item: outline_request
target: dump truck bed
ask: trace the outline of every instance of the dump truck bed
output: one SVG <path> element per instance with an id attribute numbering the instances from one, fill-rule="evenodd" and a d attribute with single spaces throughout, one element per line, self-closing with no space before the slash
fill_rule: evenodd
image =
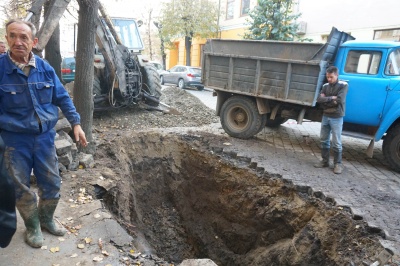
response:
<path id="1" fill-rule="evenodd" d="M 203 52 L 203 69 L 202 76 L 204 85 L 212 89 L 276 100 L 314 107 L 320 89 L 325 79 L 325 71 L 328 65 L 332 63 L 339 45 L 349 39 L 348 35 L 333 28 L 327 43 L 316 43 L 269 41 L 235 40 L 209 39 L 205 45 Z"/>

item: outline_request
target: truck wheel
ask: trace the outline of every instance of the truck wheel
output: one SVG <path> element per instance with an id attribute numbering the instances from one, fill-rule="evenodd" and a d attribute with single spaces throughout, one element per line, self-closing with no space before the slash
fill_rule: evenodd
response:
<path id="1" fill-rule="evenodd" d="M 165 84 L 164 79 L 164 77 L 162 76 L 160 76 L 160 84 L 163 85 Z"/>
<path id="2" fill-rule="evenodd" d="M 276 119 L 270 119 L 267 115 L 267 120 L 265 126 L 271 128 L 276 128 L 280 126 L 280 125 L 284 123 L 288 120 L 287 118 L 283 118 L 279 115 L 278 115 L 274 118 Z"/>
<path id="3" fill-rule="evenodd" d="M 93 86 L 93 95 L 96 94 L 94 95 L 98 96 L 102 95 L 102 91 L 99 77 L 96 75 L 94 75 Z"/>
<path id="4" fill-rule="evenodd" d="M 261 122 L 259 130 L 256 132 L 258 133 L 262 131 L 266 126 L 265 126 L 267 122 L 268 116 L 267 118 L 267 114 L 263 114 L 262 116 L 261 114 Z"/>
<path id="5" fill-rule="evenodd" d="M 263 120 L 263 115 L 259 114 L 255 101 L 249 98 L 242 96 L 234 96 L 225 101 L 221 108 L 221 114 L 220 118 L 221 124 L 223 128 L 227 134 L 233 137 L 244 139 L 250 138 L 259 132 L 264 127 Z"/>
<path id="6" fill-rule="evenodd" d="M 144 84 L 143 88 L 146 92 L 152 96 L 156 97 L 158 100 L 161 96 L 161 86 L 160 79 L 159 75 L 156 70 L 152 65 L 147 65 L 143 67 L 141 67 L 142 81 Z M 146 102 L 146 103 L 150 105 L 156 106 L 159 104 L 150 101 Z"/>
<path id="7" fill-rule="evenodd" d="M 400 171 L 400 125 L 396 125 L 396 126 L 389 130 L 384 139 L 382 147 L 384 156 L 391 168 L 397 171 Z"/>

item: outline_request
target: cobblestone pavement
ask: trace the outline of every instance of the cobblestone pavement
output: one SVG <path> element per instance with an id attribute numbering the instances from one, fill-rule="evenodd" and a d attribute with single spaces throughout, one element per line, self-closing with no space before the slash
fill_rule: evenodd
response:
<path id="1" fill-rule="evenodd" d="M 270 174 L 278 174 L 284 178 L 290 180 L 296 185 L 310 187 L 314 193 L 322 192 L 324 196 L 334 199 L 337 205 L 349 207 L 356 219 L 364 219 L 375 232 L 382 230 L 382 234 L 386 239 L 382 239 L 382 244 L 394 251 L 398 260 L 400 252 L 400 174 L 391 170 L 385 161 L 382 151 L 382 142 L 375 143 L 374 156 L 370 159 L 365 154 L 369 141 L 343 136 L 342 140 L 343 146 L 343 160 L 344 170 L 341 175 L 334 174 L 332 168 L 317 169 L 312 166 L 320 160 L 319 136 L 320 122 L 305 122 L 301 125 L 297 125 L 295 120 L 290 120 L 276 129 L 266 129 L 257 135 L 255 143 L 251 145 L 245 140 L 230 138 L 229 143 L 222 144 L 224 152 L 237 153 L 237 157 L 250 157 L 253 164 L 263 168 Z"/>

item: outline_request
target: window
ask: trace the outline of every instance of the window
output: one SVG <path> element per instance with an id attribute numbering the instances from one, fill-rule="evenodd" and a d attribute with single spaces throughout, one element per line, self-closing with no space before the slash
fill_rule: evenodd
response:
<path id="1" fill-rule="evenodd" d="M 250 0 L 241 0 L 241 16 L 246 15 L 248 14 L 250 6 Z"/>
<path id="2" fill-rule="evenodd" d="M 227 6 L 226 15 L 226 19 L 233 19 L 234 17 L 234 1 L 236 0 L 227 0 Z"/>
<path id="3" fill-rule="evenodd" d="M 350 73 L 354 73 L 374 75 L 378 73 L 379 65 L 381 61 L 382 56 L 381 52 L 377 51 L 366 51 L 352 50 L 354 51 L 349 51 L 346 62 L 345 68 L 345 72 Z"/>
<path id="4" fill-rule="evenodd" d="M 377 30 L 374 33 L 374 40 L 381 40 L 396 41 L 400 41 L 400 28 L 395 28 L 395 29 Z"/>
<path id="5" fill-rule="evenodd" d="M 400 75 L 400 49 L 397 49 L 390 53 L 385 68 L 385 74 L 388 75 Z"/>

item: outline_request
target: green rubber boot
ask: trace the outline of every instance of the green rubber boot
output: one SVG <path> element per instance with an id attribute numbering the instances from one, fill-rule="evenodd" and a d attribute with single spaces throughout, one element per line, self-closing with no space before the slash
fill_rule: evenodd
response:
<path id="1" fill-rule="evenodd" d="M 43 244 L 43 236 L 40 227 L 38 209 L 35 202 L 29 204 L 17 201 L 16 205 L 19 212 L 24 222 L 26 229 L 25 236 L 25 240 L 28 245 L 35 248 L 40 248 Z"/>
<path id="2" fill-rule="evenodd" d="M 39 204 L 39 214 L 40 224 L 42 228 L 46 230 L 50 233 L 57 236 L 61 236 L 65 235 L 66 231 L 67 230 L 60 226 L 54 221 L 53 216 L 56 208 L 58 204 L 59 199 L 50 199 L 46 200 L 40 199 Z"/>

